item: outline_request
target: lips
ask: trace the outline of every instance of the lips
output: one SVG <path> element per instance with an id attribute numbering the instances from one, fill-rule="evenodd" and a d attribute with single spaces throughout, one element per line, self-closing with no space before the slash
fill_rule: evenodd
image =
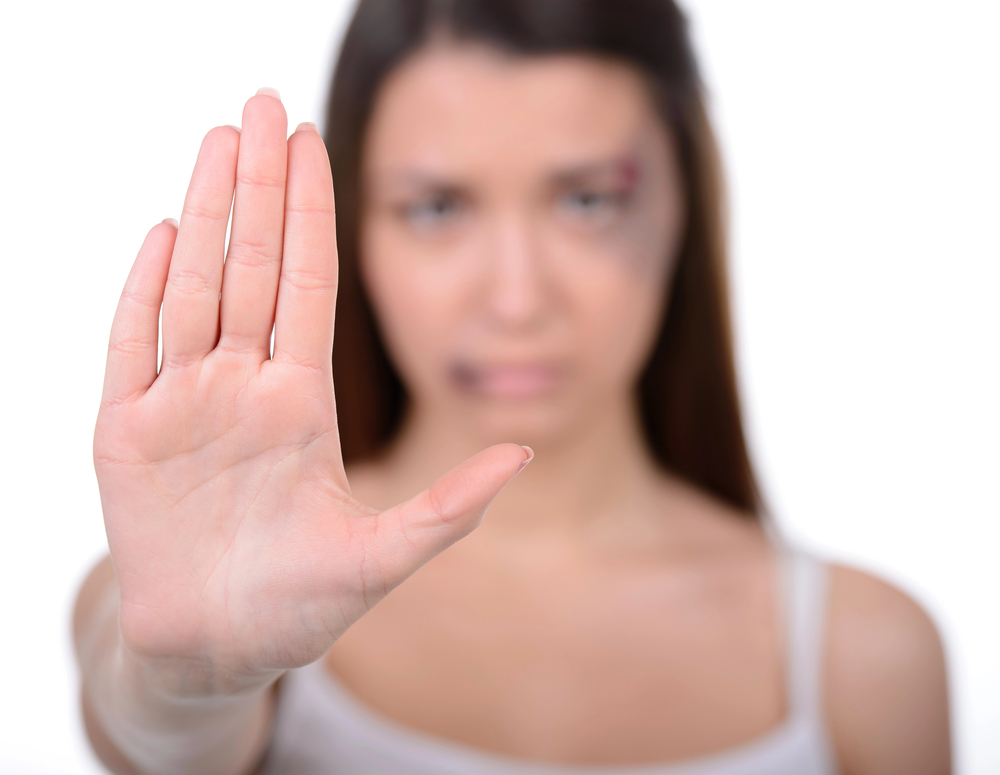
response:
<path id="1" fill-rule="evenodd" d="M 563 370 L 555 365 L 534 363 L 530 364 L 492 364 L 484 365 L 454 364 L 450 370 L 450 377 L 455 386 L 463 392 L 484 397 L 503 399 L 525 399 L 541 397 L 554 392 L 563 378 Z"/>

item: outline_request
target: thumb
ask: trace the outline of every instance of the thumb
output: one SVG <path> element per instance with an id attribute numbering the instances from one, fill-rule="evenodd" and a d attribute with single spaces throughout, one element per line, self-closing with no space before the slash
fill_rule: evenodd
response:
<path id="1" fill-rule="evenodd" d="M 431 487 L 407 501 L 380 514 L 379 518 L 385 551 L 397 561 L 385 564 L 399 577 L 386 580 L 391 588 L 401 582 L 429 560 L 466 535 L 479 525 L 493 499 L 533 458 L 534 454 L 530 448 L 508 443 L 492 446 L 475 455 L 438 478 Z"/>

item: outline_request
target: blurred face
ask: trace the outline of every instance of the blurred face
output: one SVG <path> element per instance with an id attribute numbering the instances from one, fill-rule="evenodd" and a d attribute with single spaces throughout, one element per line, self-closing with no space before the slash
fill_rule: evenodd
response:
<path id="1" fill-rule="evenodd" d="M 389 351 L 419 410 L 446 416 L 486 442 L 515 439 L 524 443 L 543 443 L 597 417 L 610 406 L 628 402 L 658 330 L 668 279 L 684 221 L 682 184 L 670 138 L 659 119 L 639 73 L 624 65 L 584 55 L 521 57 L 470 43 L 426 48 L 399 67 L 381 88 L 369 128 L 362 163 L 365 197 L 361 238 L 362 273 Z"/>

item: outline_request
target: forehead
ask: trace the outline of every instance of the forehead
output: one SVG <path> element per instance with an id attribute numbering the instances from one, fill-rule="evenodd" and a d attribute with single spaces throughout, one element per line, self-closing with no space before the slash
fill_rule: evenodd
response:
<path id="1" fill-rule="evenodd" d="M 431 46 L 409 58 L 387 78 L 376 100 L 365 149 L 365 166 L 374 171 L 419 165 L 446 171 L 501 163 L 508 167 L 573 164 L 597 157 L 607 157 L 642 145 L 661 129 L 642 77 L 630 66 L 592 56 L 571 54 L 538 56 L 511 55 L 478 43 Z"/>

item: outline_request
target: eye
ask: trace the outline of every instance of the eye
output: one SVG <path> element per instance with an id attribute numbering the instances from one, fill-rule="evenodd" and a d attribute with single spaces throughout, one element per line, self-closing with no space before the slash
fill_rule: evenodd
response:
<path id="1" fill-rule="evenodd" d="M 572 191 L 565 197 L 565 201 L 568 206 L 581 210 L 593 210 L 611 203 L 611 197 L 608 193 L 586 190 Z"/>
<path id="2" fill-rule="evenodd" d="M 433 193 L 406 204 L 402 208 L 402 213 L 405 219 L 418 228 L 424 229 L 436 226 L 455 218 L 463 208 L 463 204 L 459 196 L 451 192 L 443 191 Z"/>
<path id="3" fill-rule="evenodd" d="M 577 219 L 582 218 L 591 221 L 596 220 L 602 222 L 615 216 L 619 211 L 623 203 L 623 198 L 617 191 L 592 188 L 578 188 L 567 191 L 558 199 L 558 206 L 570 216 Z"/>

